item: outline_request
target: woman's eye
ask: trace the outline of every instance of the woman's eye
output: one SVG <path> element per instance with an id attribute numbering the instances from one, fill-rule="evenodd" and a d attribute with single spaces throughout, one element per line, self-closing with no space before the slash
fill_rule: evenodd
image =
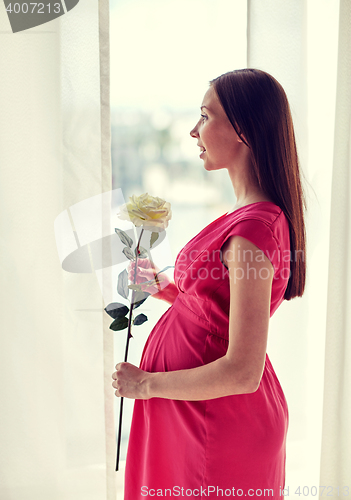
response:
<path id="1" fill-rule="evenodd" d="M 208 117 L 205 115 L 201 114 L 201 116 L 204 120 L 205 119 Z"/>

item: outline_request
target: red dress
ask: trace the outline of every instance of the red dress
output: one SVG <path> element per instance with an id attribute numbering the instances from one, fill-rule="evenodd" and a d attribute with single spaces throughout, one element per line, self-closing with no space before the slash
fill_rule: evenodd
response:
<path id="1" fill-rule="evenodd" d="M 125 500 L 135 500 L 147 497 L 203 497 L 218 498 L 238 496 L 281 498 L 285 480 L 285 451 L 288 422 L 288 407 L 280 384 L 266 353 L 264 372 L 258 390 L 253 393 L 229 396 L 203 401 L 182 401 L 157 398 L 135 401 L 127 455 L 125 478 Z M 271 202 L 256 202 L 222 216 L 207 226 L 184 247 L 177 256 L 174 276 L 179 293 L 174 303 L 163 315 L 150 333 L 142 354 L 140 368 L 149 372 L 171 371 L 192 368 L 211 362 L 225 355 L 228 345 L 229 305 L 230 296 L 228 271 L 221 261 L 220 248 L 231 235 L 239 235 L 249 240 L 265 253 L 272 263 L 275 271 L 272 287 L 270 315 L 277 309 L 283 299 L 290 272 L 290 245 L 288 221 L 280 208 Z M 273 491 L 264 493 L 265 488 Z"/>

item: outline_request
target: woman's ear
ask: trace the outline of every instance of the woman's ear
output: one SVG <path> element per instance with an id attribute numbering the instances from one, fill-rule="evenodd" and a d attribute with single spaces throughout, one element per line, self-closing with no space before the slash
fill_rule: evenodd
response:
<path id="1" fill-rule="evenodd" d="M 249 146 L 245 136 L 243 135 L 242 130 L 241 132 L 239 128 L 236 123 L 235 126 L 235 128 L 233 124 L 233 128 L 234 127 L 237 137 L 237 141 L 241 143 L 243 143 L 248 147 L 250 148 L 250 146 Z"/>
<path id="2" fill-rule="evenodd" d="M 241 142 L 247 144 L 247 141 L 244 135 L 240 132 L 238 136 L 238 142 Z"/>

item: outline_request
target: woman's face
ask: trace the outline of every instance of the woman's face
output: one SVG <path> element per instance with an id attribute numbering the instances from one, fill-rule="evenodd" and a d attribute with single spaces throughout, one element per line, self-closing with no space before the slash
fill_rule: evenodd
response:
<path id="1" fill-rule="evenodd" d="M 246 147 L 235 131 L 226 114 L 212 85 L 206 93 L 203 100 L 201 108 L 201 116 L 195 127 L 191 130 L 190 135 L 198 140 L 197 145 L 201 148 L 200 158 L 204 160 L 204 166 L 206 170 L 215 170 L 225 168 L 230 168 L 240 159 L 242 147 Z"/>

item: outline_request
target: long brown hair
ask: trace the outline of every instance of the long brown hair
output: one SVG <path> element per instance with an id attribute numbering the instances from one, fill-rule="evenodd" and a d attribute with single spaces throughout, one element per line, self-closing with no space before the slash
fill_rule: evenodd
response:
<path id="1" fill-rule="evenodd" d="M 302 188 L 300 168 L 295 139 L 294 129 L 288 100 L 284 90 L 277 80 L 267 73 L 256 69 L 242 69 L 226 73 L 209 82 L 214 88 L 229 119 L 236 132 L 251 151 L 252 175 L 260 187 L 283 211 L 289 221 L 290 235 L 290 275 L 284 298 L 289 300 L 297 296 L 302 296 L 305 288 L 306 272 L 306 235 L 304 219 L 304 211 L 306 207 L 306 199 Z"/>

